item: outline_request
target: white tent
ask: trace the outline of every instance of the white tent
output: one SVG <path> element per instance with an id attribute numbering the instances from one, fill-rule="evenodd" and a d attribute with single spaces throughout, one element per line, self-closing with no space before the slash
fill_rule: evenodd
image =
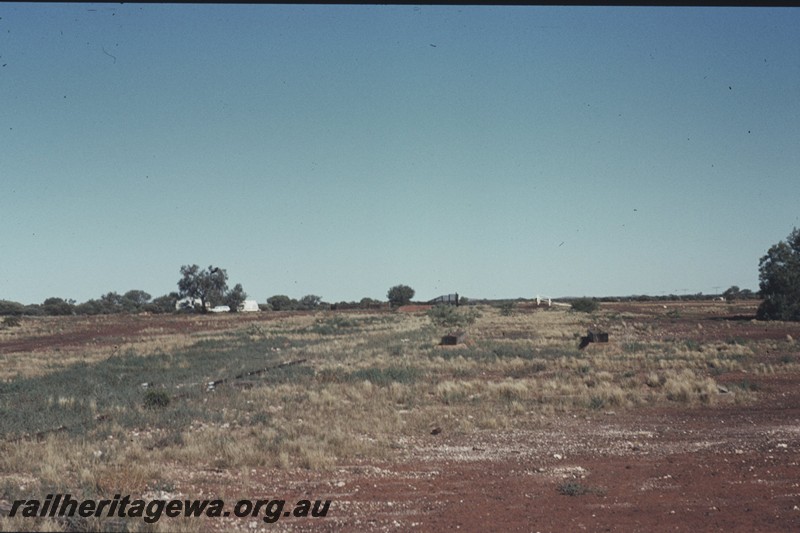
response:
<path id="1" fill-rule="evenodd" d="M 255 312 L 260 311 L 258 304 L 256 300 L 245 300 L 239 307 L 239 312 Z"/>

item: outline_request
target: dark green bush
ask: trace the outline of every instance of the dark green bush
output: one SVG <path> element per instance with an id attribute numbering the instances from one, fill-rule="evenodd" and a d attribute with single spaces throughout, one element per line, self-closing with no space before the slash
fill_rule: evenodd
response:
<path id="1" fill-rule="evenodd" d="M 598 302 L 594 299 L 590 298 L 580 298 L 573 301 L 571 305 L 571 308 L 576 311 L 583 312 L 591 313 L 598 310 L 600 306 Z"/>
<path id="2" fill-rule="evenodd" d="M 499 307 L 501 315 L 506 316 L 511 316 L 515 309 L 516 303 L 512 301 L 503 302 Z"/>
<path id="3" fill-rule="evenodd" d="M 405 285 L 396 285 L 388 290 L 387 297 L 392 307 L 398 307 L 409 304 L 415 293 L 414 289 Z"/>
<path id="4" fill-rule="evenodd" d="M 4 300 L 0 300 L 0 315 L 20 315 L 24 314 L 24 306 L 20 303 L 12 301 Z"/>
<path id="5" fill-rule="evenodd" d="M 4 317 L 3 322 L 2 322 L 5 327 L 18 327 L 21 325 L 21 321 L 19 317 L 15 316 L 8 316 Z"/>
<path id="6" fill-rule="evenodd" d="M 169 405 L 171 400 L 169 395 L 164 391 L 149 391 L 145 394 L 144 401 L 144 407 L 148 409 L 153 409 L 164 408 Z"/>

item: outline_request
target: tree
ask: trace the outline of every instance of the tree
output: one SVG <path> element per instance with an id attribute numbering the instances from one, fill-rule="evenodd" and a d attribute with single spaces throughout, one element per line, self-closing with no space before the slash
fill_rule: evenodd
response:
<path id="1" fill-rule="evenodd" d="M 785 320 L 800 321 L 800 231 L 795 227 L 788 237 L 786 241 L 781 241 L 770 248 L 765 256 L 760 259 L 759 266 L 759 277 L 761 293 L 763 300 L 757 311 L 757 318 L 767 320 Z"/>
<path id="2" fill-rule="evenodd" d="M 45 300 L 41 306 L 44 314 L 54 316 L 72 315 L 74 313 L 75 301 L 73 300 L 65 300 L 61 298 L 52 297 Z"/>
<path id="3" fill-rule="evenodd" d="M 75 313 L 79 315 L 97 315 L 102 314 L 106 312 L 104 307 L 101 301 L 95 299 L 91 299 L 87 301 L 82 303 L 75 306 Z"/>
<path id="4" fill-rule="evenodd" d="M 414 296 L 415 292 L 411 287 L 404 285 L 397 285 L 391 288 L 390 288 L 387 294 L 388 299 L 392 307 L 399 307 L 408 304 Z"/>
<path id="5" fill-rule="evenodd" d="M 238 312 L 240 305 L 246 300 L 247 296 L 243 289 L 241 284 L 237 284 L 225 295 L 225 305 L 229 306 L 231 312 Z"/>
<path id="6" fill-rule="evenodd" d="M 0 300 L 0 315 L 11 315 L 16 316 L 24 314 L 24 308 L 23 304 L 17 302 L 5 300 Z"/>
<path id="7" fill-rule="evenodd" d="M 312 310 L 316 308 L 320 305 L 321 301 L 321 297 L 314 295 L 306 295 L 300 299 L 299 305 L 301 309 L 306 310 Z"/>
<path id="8" fill-rule="evenodd" d="M 115 292 L 110 292 L 101 296 L 100 301 L 103 310 L 102 311 L 103 314 L 111 314 L 120 313 L 125 310 L 123 297 Z"/>
<path id="9" fill-rule="evenodd" d="M 293 301 L 288 296 L 284 295 L 275 295 L 267 299 L 267 302 L 270 306 L 273 311 L 281 311 L 288 310 L 292 309 L 293 305 Z"/>
<path id="10" fill-rule="evenodd" d="M 122 296 L 122 304 L 124 309 L 128 312 L 139 312 L 145 309 L 146 306 L 151 299 L 151 295 L 145 291 L 139 290 L 130 290 Z"/>
<path id="11" fill-rule="evenodd" d="M 358 306 L 365 309 L 375 308 L 379 308 L 381 306 L 382 302 L 378 300 L 373 299 L 369 297 L 364 297 L 359 302 Z"/>
<path id="12" fill-rule="evenodd" d="M 722 295 L 726 301 L 733 301 L 739 298 L 741 294 L 741 291 L 739 287 L 735 285 L 733 285 L 725 291 Z"/>
<path id="13" fill-rule="evenodd" d="M 217 267 L 210 266 L 202 271 L 197 264 L 191 266 L 187 265 L 182 266 L 180 270 L 182 277 L 178 283 L 179 293 L 181 297 L 188 297 L 201 300 L 201 312 L 207 312 L 208 307 L 217 305 L 222 301 L 227 290 L 227 274 L 225 270 Z"/>
<path id="14" fill-rule="evenodd" d="M 155 298 L 145 306 L 145 310 L 149 312 L 158 314 L 163 313 L 170 313 L 174 312 L 177 301 L 180 299 L 180 295 L 173 291 L 172 293 Z"/>

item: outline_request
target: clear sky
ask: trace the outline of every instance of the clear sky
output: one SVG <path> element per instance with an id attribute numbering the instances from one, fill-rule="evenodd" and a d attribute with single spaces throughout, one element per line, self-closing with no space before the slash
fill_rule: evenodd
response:
<path id="1" fill-rule="evenodd" d="M 53 296 L 85 301 L 111 291 L 144 290 L 156 297 L 176 290 L 181 264 L 219 265 L 259 303 L 276 294 L 321 296 L 325 301 L 384 299 L 391 285 L 410 284 L 421 301 L 454 291 L 472 298 L 691 293 L 718 293 L 732 285 L 758 289 L 758 259 L 800 223 L 800 9 L 601 7 L 4 4 L 0 4 L 0 298 L 34 304 Z"/>

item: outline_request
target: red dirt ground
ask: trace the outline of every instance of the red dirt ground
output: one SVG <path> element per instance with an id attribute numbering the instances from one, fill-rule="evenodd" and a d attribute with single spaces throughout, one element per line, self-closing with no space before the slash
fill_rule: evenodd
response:
<path id="1" fill-rule="evenodd" d="M 240 472 L 200 470 L 174 484 L 183 499 L 225 494 L 239 498 L 332 499 L 326 518 L 285 518 L 272 525 L 257 519 L 225 518 L 206 523 L 213 530 L 280 531 L 508 531 L 533 532 L 616 531 L 620 532 L 689 531 L 761 532 L 800 531 L 800 373 L 780 371 L 773 375 L 749 376 L 760 386 L 753 405 L 669 406 L 543 417 L 532 424 L 535 429 L 457 434 L 420 435 L 406 441 L 397 461 L 341 465 L 332 471 L 280 470 L 253 471 L 245 483 Z M 800 339 L 800 324 L 755 322 L 732 307 L 721 306 L 720 316 L 694 315 L 691 305 L 680 306 L 680 318 L 664 315 L 676 306 L 619 304 L 616 311 L 636 313 L 665 339 L 727 342 L 733 339 L 772 339 L 784 341 L 776 352 L 759 355 L 773 365 L 787 354 L 798 358 L 800 345 L 786 338 Z M 157 328 L 159 332 L 207 331 L 231 326 L 219 317 L 140 317 L 123 320 L 116 317 L 76 318 L 74 331 L 36 338 L 0 341 L 0 353 L 77 345 L 93 340 L 107 344 Z M 747 376 L 730 374 L 716 377 L 719 383 L 736 383 Z M 584 489 L 584 494 L 563 494 L 558 488 Z M 260 314 L 238 320 L 268 320 Z"/>
<path id="2" fill-rule="evenodd" d="M 773 376 L 733 374 L 717 376 L 718 383 L 731 385 L 747 378 L 759 384 L 756 403 L 740 407 L 729 403 L 691 407 L 677 405 L 608 412 L 544 417 L 536 430 L 464 434 L 421 435 L 407 441 L 400 461 L 344 465 L 332 472 L 280 471 L 254 472 L 245 487 L 234 490 L 233 494 L 286 499 L 333 499 L 327 518 L 287 518 L 270 526 L 255 518 L 208 524 L 215 529 L 314 531 L 484 531 L 555 532 L 596 531 L 635 532 L 670 531 L 780 532 L 800 530 L 800 373 L 780 371 Z M 800 338 L 800 324 L 758 322 L 753 319 L 754 303 L 740 308 L 721 305 L 719 317 L 692 305 L 635 304 L 629 309 L 653 326 L 653 333 L 668 339 L 728 342 L 751 339 L 776 339 L 789 348 L 761 355 L 766 363 L 779 364 L 779 356 L 788 353 L 797 358 L 800 348 L 786 337 Z M 188 482 L 180 491 L 191 494 L 202 486 L 230 492 L 237 480 L 220 472 L 216 478 L 205 478 L 200 486 Z M 584 494 L 563 494 L 570 484 Z M 677 308 L 681 311 L 678 319 L 664 314 Z"/>
<path id="3" fill-rule="evenodd" d="M 287 518 L 268 527 L 258 519 L 231 519 L 227 522 L 208 524 L 216 529 L 270 530 L 277 526 L 292 531 L 497 531 L 542 532 L 607 531 L 630 532 L 675 531 L 687 532 L 708 531 L 743 532 L 800 531 L 800 375 L 761 380 L 764 391 L 760 403 L 747 407 L 656 408 L 575 418 L 568 417 L 544 419 L 540 430 L 474 435 L 424 435 L 409 443 L 409 453 L 401 462 L 344 466 L 333 472 L 277 471 L 254 473 L 246 486 L 233 491 L 242 497 L 284 498 L 291 502 L 301 499 L 333 499 L 327 518 Z M 237 481 L 223 474 L 214 478 L 203 476 L 180 488 L 188 494 L 210 485 L 229 492 Z M 585 494 L 563 495 L 558 488 L 571 481 L 588 490 Z"/>
<path id="4" fill-rule="evenodd" d="M 46 349 L 51 350 L 82 346 L 86 344 L 114 346 L 122 339 L 130 339 L 143 335 L 157 336 L 181 333 L 185 334 L 199 332 L 217 331 L 240 326 L 249 322 L 270 320 L 277 317 L 263 313 L 243 314 L 233 316 L 171 315 L 115 315 L 80 317 L 41 317 L 33 319 L 41 323 L 51 322 L 68 325 L 68 330 L 61 333 L 37 335 L 14 339 L 0 340 L 0 353 L 29 352 Z M 237 320 L 233 327 L 232 319 Z"/>

